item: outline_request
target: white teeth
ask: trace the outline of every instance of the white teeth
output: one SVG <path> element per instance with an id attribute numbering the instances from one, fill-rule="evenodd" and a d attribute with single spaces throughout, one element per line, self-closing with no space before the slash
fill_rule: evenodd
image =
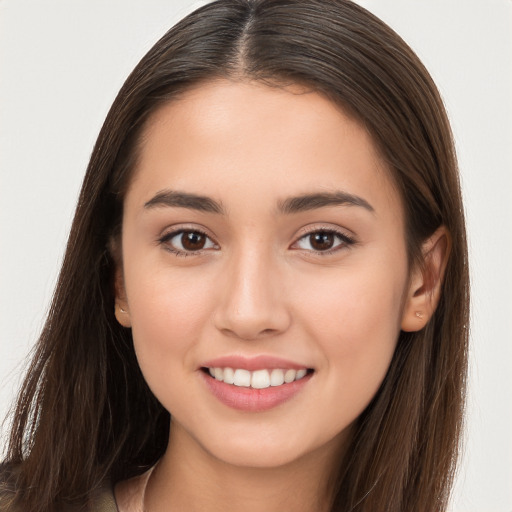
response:
<path id="1" fill-rule="evenodd" d="M 224 382 L 228 384 L 233 384 L 234 382 L 234 371 L 233 369 L 229 367 L 224 369 Z"/>
<path id="2" fill-rule="evenodd" d="M 296 377 L 297 371 L 293 369 L 287 369 L 284 375 L 284 379 L 285 383 L 290 383 L 294 381 Z"/>
<path id="3" fill-rule="evenodd" d="M 307 375 L 307 369 L 303 368 L 298 370 L 290 369 L 275 369 L 269 370 L 265 369 L 253 371 L 253 372 L 243 369 L 235 369 L 228 367 L 224 368 L 218 367 L 208 368 L 209 374 L 217 380 L 240 387 L 250 387 L 256 389 L 264 389 L 273 386 L 280 386 L 286 383 L 290 383 L 296 380 L 300 380 Z"/>
<path id="4" fill-rule="evenodd" d="M 284 384 L 284 371 L 280 369 L 273 369 L 270 375 L 270 385 L 273 386 L 279 386 L 283 384 Z"/>
<path id="5" fill-rule="evenodd" d="M 299 369 L 301 370 L 297 370 L 295 380 L 298 380 L 302 378 L 307 374 L 307 370 L 305 369 Z"/>
<path id="6" fill-rule="evenodd" d="M 243 387 L 250 387 L 251 383 L 251 372 L 247 370 L 241 369 L 237 369 L 234 373 L 234 380 L 233 384 L 236 386 Z"/>
<path id="7" fill-rule="evenodd" d="M 268 370 L 260 370 L 252 372 L 251 383 L 251 387 L 257 389 L 262 389 L 270 387 L 270 376 Z"/>

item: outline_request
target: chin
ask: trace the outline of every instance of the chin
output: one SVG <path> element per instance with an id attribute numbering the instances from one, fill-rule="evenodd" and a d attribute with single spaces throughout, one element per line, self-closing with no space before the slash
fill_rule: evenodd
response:
<path id="1" fill-rule="evenodd" d="M 240 468 L 263 469 L 269 469 L 282 467 L 292 463 L 301 458 L 304 454 L 296 451 L 292 452 L 284 452 L 280 449 L 255 447 L 244 449 L 235 449 L 227 450 L 222 453 L 216 454 L 216 458 L 227 464 Z"/>
<path id="2" fill-rule="evenodd" d="M 257 435 L 252 432 L 239 437 L 232 435 L 223 436 L 216 443 L 214 439 L 209 438 L 206 443 L 201 443 L 204 450 L 216 459 L 226 464 L 240 468 L 265 469 L 280 468 L 308 458 L 326 457 L 331 458 L 333 454 L 340 453 L 340 447 L 344 446 L 350 429 L 347 429 L 330 439 L 312 439 L 299 435 L 295 436 L 283 435 L 281 431 L 276 437 L 269 433 L 262 435 Z"/>

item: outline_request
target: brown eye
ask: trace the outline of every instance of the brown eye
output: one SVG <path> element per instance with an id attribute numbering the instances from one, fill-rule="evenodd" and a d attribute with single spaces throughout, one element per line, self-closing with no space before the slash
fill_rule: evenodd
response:
<path id="1" fill-rule="evenodd" d="M 184 249 L 190 251 L 194 251 L 203 249 L 205 245 L 206 241 L 206 236 L 201 233 L 197 232 L 183 232 L 181 235 L 181 244 Z"/>
<path id="2" fill-rule="evenodd" d="M 322 251 L 330 249 L 333 247 L 335 241 L 335 237 L 334 233 L 330 232 L 317 232 L 309 235 L 309 242 L 312 248 L 319 251 Z"/>
<path id="3" fill-rule="evenodd" d="M 218 249 L 218 246 L 205 234 L 199 231 L 189 230 L 180 230 L 166 235 L 159 241 L 165 245 L 168 250 L 177 254 L 184 254 L 198 252 L 210 249 Z"/>
<path id="4" fill-rule="evenodd" d="M 328 230 L 319 230 L 317 231 L 311 232 L 303 236 L 291 248 L 306 250 L 315 253 L 330 253 L 354 244 L 354 240 L 347 235 L 340 232 Z"/>

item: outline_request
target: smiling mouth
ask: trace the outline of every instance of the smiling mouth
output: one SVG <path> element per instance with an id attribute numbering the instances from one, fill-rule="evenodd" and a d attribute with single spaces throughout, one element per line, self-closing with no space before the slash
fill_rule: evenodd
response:
<path id="1" fill-rule="evenodd" d="M 305 368 L 297 369 L 263 369 L 252 371 L 227 367 L 204 367 L 202 370 L 216 380 L 239 387 L 258 389 L 263 389 L 271 387 L 275 387 L 301 380 L 307 375 L 313 373 L 312 369 Z"/>

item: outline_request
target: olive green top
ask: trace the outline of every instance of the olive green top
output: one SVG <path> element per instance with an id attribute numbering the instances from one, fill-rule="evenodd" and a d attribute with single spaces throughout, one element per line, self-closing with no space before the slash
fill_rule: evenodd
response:
<path id="1" fill-rule="evenodd" d="M 118 510 L 111 485 L 101 489 L 99 493 L 95 495 L 93 505 L 91 512 L 118 512 Z"/>

